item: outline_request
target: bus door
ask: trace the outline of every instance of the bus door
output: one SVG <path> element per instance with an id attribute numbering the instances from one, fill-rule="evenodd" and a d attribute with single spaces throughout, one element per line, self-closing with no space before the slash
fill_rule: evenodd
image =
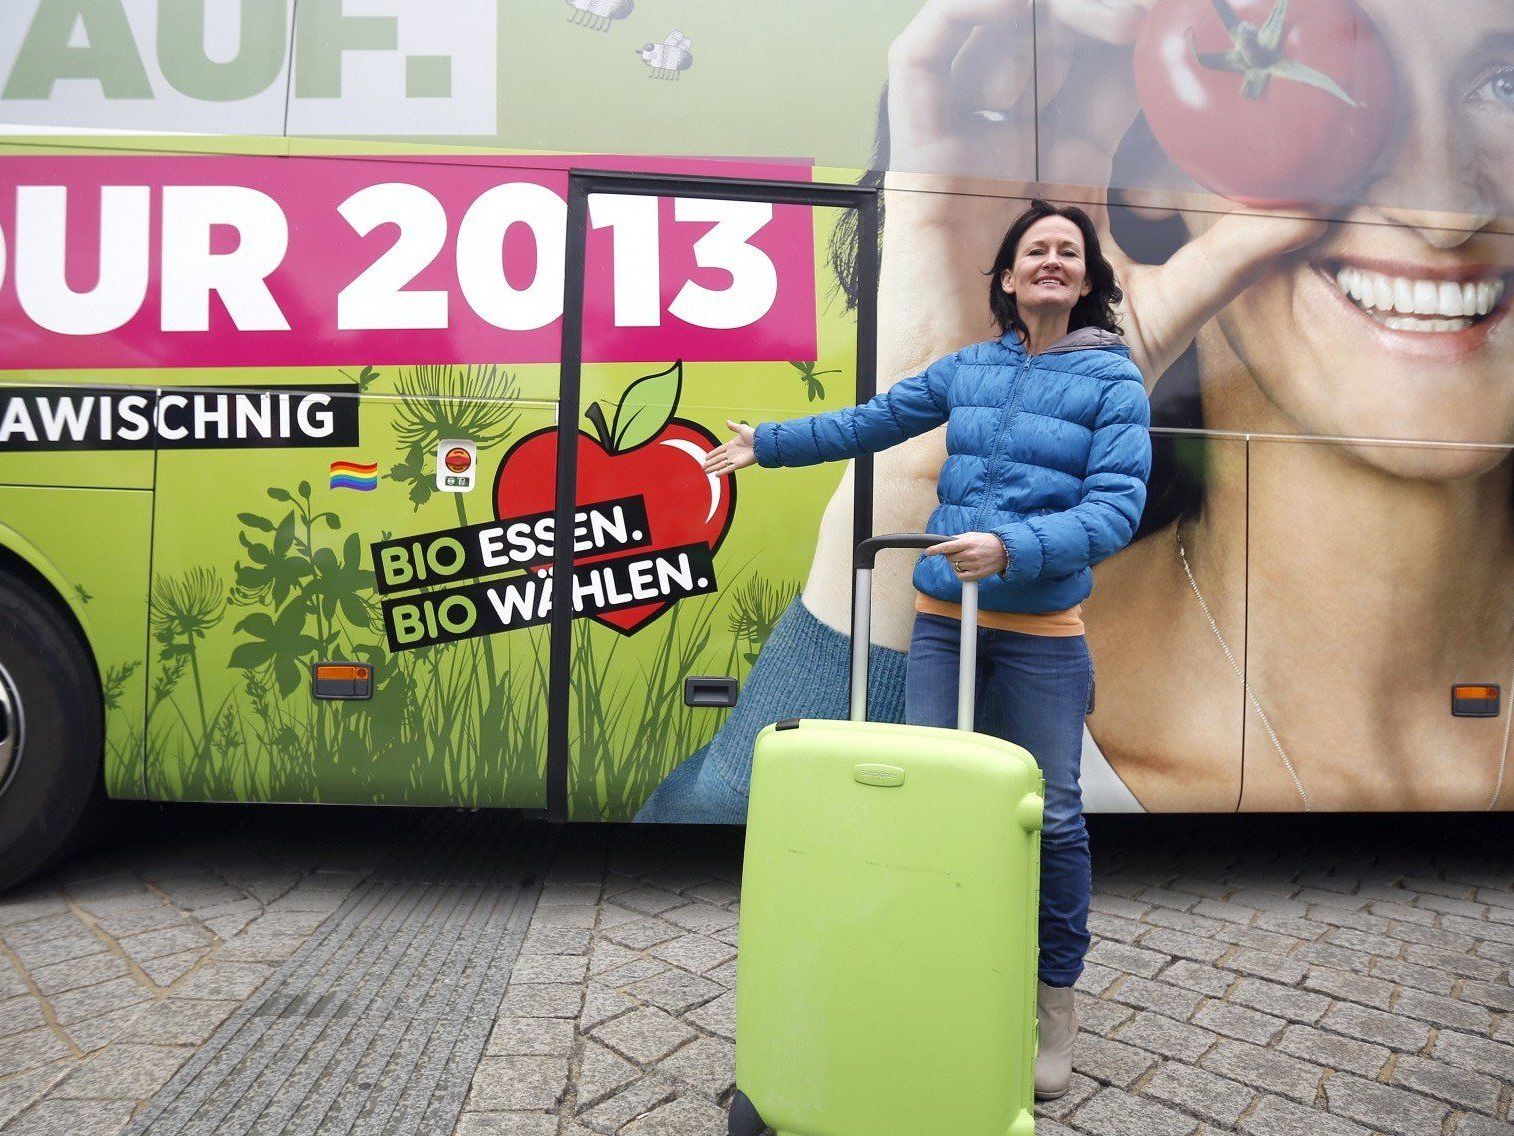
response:
<path id="1" fill-rule="evenodd" d="M 631 821 L 660 784 L 694 776 L 780 620 L 794 607 L 811 565 L 823 513 L 860 537 L 871 514 L 871 465 L 863 462 L 849 479 L 841 463 L 777 472 L 710 476 L 702 466 L 707 454 L 733 434 L 727 422 L 755 423 L 837 409 L 870 398 L 874 389 L 877 199 L 873 190 L 788 180 L 617 174 L 577 169 L 570 175 L 559 428 L 521 444 L 499 472 L 500 501 L 556 472 L 556 531 L 574 536 L 554 545 L 548 809 L 557 818 Z M 681 803 L 655 820 L 711 819 Z M 791 179 L 795 167 L 772 167 L 762 174 Z M 720 774 L 727 781 L 745 776 L 735 767 Z M 772 658 L 768 665 L 793 667 L 797 661 Z M 571 578 L 571 604 L 558 602 Z M 769 720 L 792 716 L 768 706 Z M 573 445 L 557 445 L 570 427 Z"/>

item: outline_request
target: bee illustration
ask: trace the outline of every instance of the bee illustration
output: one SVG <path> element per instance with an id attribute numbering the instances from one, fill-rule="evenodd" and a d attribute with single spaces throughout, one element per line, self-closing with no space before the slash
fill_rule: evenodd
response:
<path id="1" fill-rule="evenodd" d="M 566 0 L 571 9 L 570 22 L 599 31 L 608 31 L 614 21 L 628 17 L 634 9 L 634 0 Z"/>
<path id="2" fill-rule="evenodd" d="M 681 73 L 692 66 L 693 56 L 691 51 L 692 39 L 675 29 L 660 43 L 645 43 L 637 52 L 644 62 L 653 69 L 650 77 L 676 80 L 681 77 Z"/>

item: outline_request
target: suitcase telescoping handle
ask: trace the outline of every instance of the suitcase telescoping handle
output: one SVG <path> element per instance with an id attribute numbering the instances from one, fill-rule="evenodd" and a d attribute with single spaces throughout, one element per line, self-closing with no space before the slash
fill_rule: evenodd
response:
<path id="1" fill-rule="evenodd" d="M 850 718 L 854 721 L 866 721 L 867 705 L 872 573 L 877 553 L 883 549 L 904 548 L 924 549 L 953 538 L 933 534 L 899 533 L 872 537 L 858 545 L 854 557 L 855 581 L 852 638 L 851 693 Z M 964 581 L 962 587 L 961 618 L 961 641 L 959 657 L 957 729 L 972 731 L 974 727 L 978 598 L 977 581 Z"/>

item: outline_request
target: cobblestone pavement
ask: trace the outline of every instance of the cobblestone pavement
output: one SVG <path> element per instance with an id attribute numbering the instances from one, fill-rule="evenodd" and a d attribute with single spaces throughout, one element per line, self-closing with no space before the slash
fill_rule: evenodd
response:
<path id="1" fill-rule="evenodd" d="M 1083 1025 L 1072 1092 L 1039 1110 L 1038 1136 L 1205 1136 L 1214 1132 L 1266 1136 L 1488 1136 L 1513 1133 L 1514 1077 L 1514 825 L 1484 818 L 1096 818 L 1094 944 L 1079 996 Z M 201 820 L 187 842 L 154 830 L 0 901 L 0 1132 L 115 1134 L 221 1026 L 349 896 L 410 815 L 367 812 L 310 840 L 307 810 L 232 810 L 254 818 L 243 832 Z M 740 832 L 574 827 L 564 833 L 474 1075 L 456 1131 L 471 1136 L 690 1136 L 722 1133 L 732 1078 Z"/>

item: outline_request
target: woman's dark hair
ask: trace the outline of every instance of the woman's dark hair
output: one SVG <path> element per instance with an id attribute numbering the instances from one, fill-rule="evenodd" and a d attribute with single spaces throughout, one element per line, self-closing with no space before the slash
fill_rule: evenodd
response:
<path id="1" fill-rule="evenodd" d="M 999 283 L 1003 274 L 1012 267 L 1022 240 L 1033 225 L 1047 217 L 1060 217 L 1072 222 L 1080 231 L 1084 243 L 1086 278 L 1091 286 L 1089 292 L 1079 298 L 1070 315 L 1068 330 L 1073 331 L 1086 327 L 1100 328 L 1117 334 L 1121 332 L 1114 309 L 1124 296 L 1115 279 L 1113 267 L 1102 253 L 1097 230 L 1086 212 L 1075 206 L 1061 206 L 1036 198 L 1008 227 L 989 272 L 989 309 L 1002 334 L 1015 331 L 1024 342 L 1029 340 L 1029 331 L 1020 313 L 1015 295 L 1004 290 Z"/>

